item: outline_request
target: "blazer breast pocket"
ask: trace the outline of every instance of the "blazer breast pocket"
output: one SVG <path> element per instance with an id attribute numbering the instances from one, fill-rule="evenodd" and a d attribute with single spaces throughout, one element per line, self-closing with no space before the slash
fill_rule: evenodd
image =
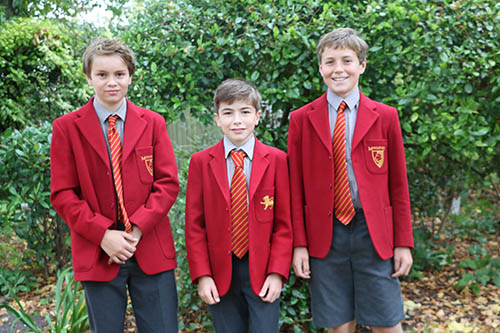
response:
<path id="1" fill-rule="evenodd" d="M 255 210 L 255 215 L 258 222 L 263 223 L 272 223 L 274 216 L 274 188 L 268 188 L 257 191 L 254 198 L 255 202 L 254 206 Z"/>
<path id="2" fill-rule="evenodd" d="M 153 178 L 154 173 L 153 164 L 154 166 L 153 159 L 153 146 L 148 146 L 146 147 L 138 147 L 135 149 L 137 166 L 138 166 L 138 171 L 141 182 L 145 184 L 149 184 L 153 182 L 154 176 Z"/>
<path id="3" fill-rule="evenodd" d="M 388 172 L 388 141 L 384 139 L 377 139 L 373 140 L 366 140 L 364 143 L 364 149 L 365 163 L 369 172 L 376 174 L 384 174 Z"/>

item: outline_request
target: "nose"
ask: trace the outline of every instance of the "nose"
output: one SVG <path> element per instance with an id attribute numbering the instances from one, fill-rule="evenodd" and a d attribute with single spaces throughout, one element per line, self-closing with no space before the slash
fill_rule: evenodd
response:
<path id="1" fill-rule="evenodd" d="M 235 112 L 234 117 L 234 123 L 239 124 L 242 122 L 242 118 L 240 113 L 239 112 Z"/>
<path id="2" fill-rule="evenodd" d="M 339 62 L 335 62 L 333 66 L 333 68 L 334 72 L 338 73 L 339 72 L 343 72 L 343 68 L 341 63 Z"/>

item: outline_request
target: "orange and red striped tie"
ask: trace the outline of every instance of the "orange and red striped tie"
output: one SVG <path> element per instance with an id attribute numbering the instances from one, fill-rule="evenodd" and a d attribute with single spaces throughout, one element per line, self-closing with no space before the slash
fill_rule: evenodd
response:
<path id="1" fill-rule="evenodd" d="M 346 120 L 344 111 L 346 107 L 345 101 L 342 101 L 337 112 L 337 117 L 334 129 L 333 141 L 334 168 L 335 172 L 334 203 L 335 217 L 346 226 L 349 223 L 355 214 L 355 212 L 351 198 L 347 173 L 345 141 L 346 134 L 345 131 L 345 124 Z"/>
<path id="2" fill-rule="evenodd" d="M 108 140 L 110 148 L 111 154 L 112 166 L 114 182 L 115 187 L 118 199 L 119 209 L 118 208 L 119 219 L 124 223 L 126 232 L 132 232 L 132 227 L 129 218 L 125 209 L 123 195 L 123 190 L 121 173 L 122 163 L 122 148 L 120 138 L 116 126 L 117 115 L 109 116 L 108 120 L 109 124 L 108 129 Z"/>
<path id="3" fill-rule="evenodd" d="M 230 154 L 235 166 L 235 170 L 232 179 L 230 191 L 231 205 L 232 235 L 231 233 L 232 245 L 232 251 L 238 258 L 242 258 L 248 249 L 248 222 L 247 199 L 247 184 L 245 175 L 243 169 L 243 163 L 245 155 L 245 152 L 241 151 L 232 150 Z"/>

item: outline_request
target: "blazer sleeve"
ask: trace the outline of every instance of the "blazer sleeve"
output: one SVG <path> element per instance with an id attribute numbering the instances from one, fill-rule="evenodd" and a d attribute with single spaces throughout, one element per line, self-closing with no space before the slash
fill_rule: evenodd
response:
<path id="1" fill-rule="evenodd" d="M 388 150 L 389 158 L 389 187 L 391 204 L 393 209 L 394 241 L 395 247 L 412 247 L 414 246 L 411 222 L 411 213 L 405 155 L 401 129 L 397 110 L 394 110 L 391 122 L 389 128 L 389 133 L 388 137 L 390 146 Z"/>
<path id="2" fill-rule="evenodd" d="M 51 165 L 51 190 L 50 199 L 53 206 L 57 212 L 67 224 L 72 231 L 76 233 L 99 246 L 106 230 L 113 224 L 113 221 L 98 213 L 94 212 L 86 201 L 81 199 L 79 195 L 80 181 L 76 172 L 77 168 L 75 156 L 68 138 L 70 138 L 69 131 L 67 125 L 67 120 L 61 118 L 54 121 L 53 128 L 50 153 Z"/>
<path id="3" fill-rule="evenodd" d="M 293 240 L 290 212 L 290 194 L 289 187 L 288 168 L 286 154 L 280 151 L 280 153 L 276 159 L 275 178 L 274 219 L 269 262 L 267 272 L 267 274 L 273 273 L 277 273 L 281 275 L 287 280 L 289 275 L 292 254 Z"/>
<path id="4" fill-rule="evenodd" d="M 142 233 L 149 233 L 158 222 L 162 221 L 172 206 L 176 199 L 179 191 L 179 185 L 176 162 L 171 142 L 167 133 L 165 121 L 161 116 L 157 116 L 154 120 L 155 132 L 153 146 L 153 161 L 154 179 L 149 196 L 143 205 L 136 210 L 130 218 L 130 221 L 141 229 Z"/>
<path id="5" fill-rule="evenodd" d="M 293 111 L 290 118 L 288 137 L 288 147 L 287 151 L 288 155 L 290 191 L 291 195 L 291 217 L 293 229 L 293 247 L 308 246 L 305 228 L 304 211 L 304 195 L 302 161 L 302 152 L 301 139 L 303 134 L 298 120 Z"/>
<path id="6" fill-rule="evenodd" d="M 196 282 L 199 277 L 207 275 L 212 276 L 210 265 L 204 210 L 203 191 L 202 162 L 195 153 L 191 158 L 188 171 L 188 175 L 186 195 L 185 218 L 185 239 L 188 262 L 192 281 Z"/>

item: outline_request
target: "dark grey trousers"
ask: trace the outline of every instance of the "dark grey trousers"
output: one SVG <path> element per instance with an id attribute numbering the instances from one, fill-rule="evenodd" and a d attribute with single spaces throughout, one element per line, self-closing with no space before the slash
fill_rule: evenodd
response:
<path id="1" fill-rule="evenodd" d="M 82 281 L 85 294 L 91 332 L 102 333 L 123 333 L 127 301 L 127 286 L 131 298 L 138 332 L 148 333 L 155 332 L 178 333 L 177 312 L 177 296 L 174 269 L 154 275 L 146 275 L 139 267 L 136 261 L 134 257 L 120 267 L 119 273 L 114 280 L 108 282 Z"/>
<path id="2" fill-rule="evenodd" d="M 238 259 L 234 254 L 232 261 L 232 279 L 230 288 L 227 294 L 223 296 L 218 304 L 212 305 L 208 305 L 208 309 L 212 317 L 216 332 L 219 333 L 243 333 L 247 332 L 258 333 L 274 333 L 279 332 L 280 300 L 278 299 L 272 303 L 265 302 L 253 293 L 250 283 L 248 253 L 242 259 Z"/>

